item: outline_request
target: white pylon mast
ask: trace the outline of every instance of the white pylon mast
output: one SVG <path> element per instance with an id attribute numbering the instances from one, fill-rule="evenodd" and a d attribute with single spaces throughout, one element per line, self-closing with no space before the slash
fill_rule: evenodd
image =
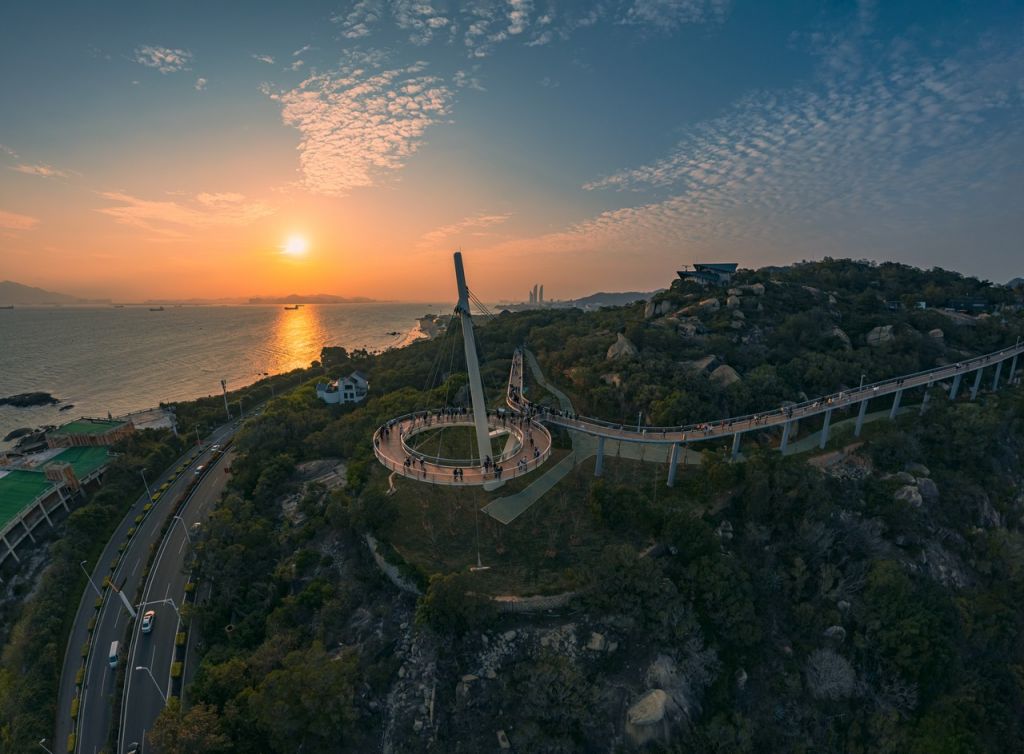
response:
<path id="1" fill-rule="evenodd" d="M 491 454 L 489 428 L 486 413 L 486 406 L 482 387 L 469 301 L 469 296 L 462 259 L 461 252 L 454 252 L 454 261 L 458 293 L 458 303 L 456 309 L 459 313 L 462 327 L 470 391 L 479 456 L 482 464 L 484 458 Z"/>

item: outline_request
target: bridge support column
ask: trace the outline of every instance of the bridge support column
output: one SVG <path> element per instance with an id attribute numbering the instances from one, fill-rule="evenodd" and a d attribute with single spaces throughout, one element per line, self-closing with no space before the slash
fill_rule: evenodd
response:
<path id="1" fill-rule="evenodd" d="M 976 371 L 976 377 L 970 393 L 970 398 L 972 401 L 976 399 L 980 386 L 983 370 L 983 366 Z"/>
<path id="2" fill-rule="evenodd" d="M 605 436 L 599 436 L 595 464 L 595 469 L 594 473 L 595 477 L 601 477 L 603 472 L 603 464 L 605 440 Z"/>
<path id="3" fill-rule="evenodd" d="M 13 548 L 8 541 L 5 535 L 2 538 L 4 543 L 6 546 L 10 555 L 14 558 L 17 563 L 21 562 L 15 552 Z"/>
<path id="4" fill-rule="evenodd" d="M 676 443 L 672 445 L 670 456 L 667 485 L 669 487 L 673 487 L 674 485 L 679 457 L 681 452 L 681 448 L 680 444 Z"/>
<path id="5" fill-rule="evenodd" d="M 992 388 L 994 392 L 998 389 L 998 385 L 1002 369 L 1003 363 L 1002 361 L 997 363 L 995 373 L 993 380 L 993 386 Z"/>
<path id="6" fill-rule="evenodd" d="M 861 401 L 855 427 L 854 436 L 858 437 L 860 436 L 866 413 L 868 402 L 868 398 Z"/>
<path id="7" fill-rule="evenodd" d="M 1008 378 L 1008 383 L 1012 385 L 1016 369 L 1018 356 L 1016 354 L 1012 357 Z"/>
<path id="8" fill-rule="evenodd" d="M 44 500 L 39 502 L 39 508 L 43 516 L 52 529 L 53 528 L 53 524 L 45 508 Z"/>
<path id="9" fill-rule="evenodd" d="M 25 529 L 29 537 L 33 543 L 36 542 L 35 538 L 31 530 L 27 525 L 23 517 L 20 521 Z"/>
<path id="10" fill-rule="evenodd" d="M 924 414 L 927 406 L 930 399 L 930 390 L 932 386 L 932 383 L 928 383 L 925 390 L 920 409 L 920 414 Z"/>
<path id="11" fill-rule="evenodd" d="M 741 433 L 736 433 L 733 440 L 732 447 L 731 455 L 732 459 L 736 459 L 739 455 L 741 439 Z"/>
<path id="12" fill-rule="evenodd" d="M 792 421 L 788 421 L 784 424 L 782 437 L 779 448 L 780 452 L 785 452 L 787 447 L 792 427 Z"/>
<path id="13" fill-rule="evenodd" d="M 898 390 L 895 394 L 892 406 L 890 410 L 889 417 L 891 420 L 895 418 L 898 412 L 902 395 L 903 390 Z"/>
<path id="14" fill-rule="evenodd" d="M 829 438 L 830 425 L 832 413 L 832 409 L 829 409 L 825 412 L 823 426 L 819 443 L 819 449 L 823 449 L 825 448 Z"/>
<path id="15" fill-rule="evenodd" d="M 962 374 L 957 373 L 955 376 L 952 385 L 950 389 L 949 398 L 951 401 L 955 401 L 962 379 Z"/>

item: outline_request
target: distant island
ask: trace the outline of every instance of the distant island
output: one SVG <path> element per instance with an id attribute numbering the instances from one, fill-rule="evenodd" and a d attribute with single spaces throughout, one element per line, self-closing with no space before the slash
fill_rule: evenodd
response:
<path id="1" fill-rule="evenodd" d="M 0 281 L 0 306 L 23 305 L 72 305 L 95 304 L 110 304 L 110 299 L 86 299 L 25 285 L 12 281 Z"/>
<path id="2" fill-rule="evenodd" d="M 329 304 L 372 303 L 379 302 L 374 299 L 363 297 L 346 297 L 327 294 L 302 295 L 291 294 L 286 296 L 274 297 L 253 297 L 248 299 L 248 304 Z"/>

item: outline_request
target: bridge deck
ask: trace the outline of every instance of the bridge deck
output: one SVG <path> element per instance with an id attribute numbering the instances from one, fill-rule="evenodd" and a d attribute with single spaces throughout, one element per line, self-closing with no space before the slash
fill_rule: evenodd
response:
<path id="1" fill-rule="evenodd" d="M 514 411 L 537 420 L 602 437 L 640 443 L 669 444 L 693 442 L 726 438 L 749 431 L 782 426 L 790 422 L 861 404 L 865 400 L 896 394 L 913 387 L 927 387 L 939 382 L 978 371 L 1024 353 L 1024 345 L 1018 345 L 958 363 L 866 385 L 852 390 L 838 392 L 786 408 L 770 410 L 763 413 L 677 427 L 629 426 L 576 415 L 564 410 L 555 410 L 533 404 L 523 397 L 523 355 L 520 349 L 514 354 L 507 394 L 507 403 Z"/>
<path id="2" fill-rule="evenodd" d="M 473 428 L 473 413 L 448 413 L 441 411 L 426 411 L 398 418 L 379 428 L 374 435 L 374 448 L 377 458 L 385 467 L 405 477 L 435 484 L 454 486 L 485 486 L 493 488 L 508 480 L 532 471 L 547 460 L 551 451 L 551 435 L 541 423 L 513 414 L 489 415 L 488 422 L 492 432 L 509 432 L 516 440 L 509 449 L 496 458 L 502 469 L 499 477 L 491 463 L 486 469 L 478 459 L 449 459 L 430 456 L 417 450 L 409 441 L 414 436 L 427 430 L 461 426 Z M 457 468 L 462 472 L 459 476 L 454 473 Z"/>

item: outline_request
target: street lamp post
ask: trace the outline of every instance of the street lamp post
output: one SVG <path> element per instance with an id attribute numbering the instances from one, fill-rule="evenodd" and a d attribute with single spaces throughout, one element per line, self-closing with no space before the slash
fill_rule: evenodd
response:
<path id="1" fill-rule="evenodd" d="M 167 697 L 163 690 L 158 683 L 149 668 L 145 666 L 136 666 L 135 671 L 145 670 L 149 676 L 152 680 L 166 706 L 167 703 Z"/>
<path id="2" fill-rule="evenodd" d="M 190 546 L 192 545 L 192 541 L 188 531 L 188 528 L 183 518 L 179 515 L 175 515 L 173 518 L 181 523 L 186 538 Z"/>
<path id="3" fill-rule="evenodd" d="M 36 744 L 45 751 L 49 752 L 49 754 L 54 754 L 51 750 L 44 745 L 47 739 L 42 737 Z"/>
<path id="4" fill-rule="evenodd" d="M 87 577 L 90 584 L 96 592 L 98 596 L 102 597 L 102 593 L 95 584 L 85 567 L 86 560 L 80 561 L 80 566 Z"/>
<path id="5" fill-rule="evenodd" d="M 244 418 L 244 411 L 242 398 L 239 398 L 238 402 L 240 409 L 240 421 L 245 419 Z"/>
<path id="6" fill-rule="evenodd" d="M 145 472 L 144 469 L 140 469 L 140 474 L 144 483 L 147 492 L 148 498 L 147 502 L 152 502 L 153 498 L 152 494 L 145 476 Z"/>
<path id="7" fill-rule="evenodd" d="M 866 376 L 865 372 L 861 374 L 859 390 L 863 389 L 864 381 L 866 377 Z"/>

